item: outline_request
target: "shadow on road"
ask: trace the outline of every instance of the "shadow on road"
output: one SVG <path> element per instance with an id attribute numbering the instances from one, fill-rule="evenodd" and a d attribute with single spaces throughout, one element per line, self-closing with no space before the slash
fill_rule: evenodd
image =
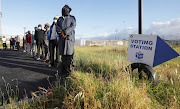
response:
<path id="1" fill-rule="evenodd" d="M 7 98 L 7 88 L 5 84 L 9 83 L 12 89 L 15 91 L 17 89 L 16 87 L 18 82 L 19 95 L 19 99 L 23 99 L 26 93 L 27 93 L 28 97 L 31 97 L 31 92 L 33 91 L 37 91 L 39 86 L 41 87 L 48 88 L 49 84 L 48 80 L 47 79 L 49 76 L 50 82 L 53 82 L 55 79 L 56 69 L 51 69 L 47 67 L 49 65 L 46 63 L 42 63 L 44 62 L 37 61 L 33 58 L 28 55 L 27 53 L 23 53 L 22 51 L 18 51 L 10 50 L 6 49 L 8 50 L 4 50 L 0 51 L 0 87 L 2 91 L 1 93 L 0 91 L 0 96 L 3 92 L 5 95 L 6 100 Z M 12 81 L 15 80 L 17 81 Z M 3 79 L 4 77 L 4 81 Z"/>

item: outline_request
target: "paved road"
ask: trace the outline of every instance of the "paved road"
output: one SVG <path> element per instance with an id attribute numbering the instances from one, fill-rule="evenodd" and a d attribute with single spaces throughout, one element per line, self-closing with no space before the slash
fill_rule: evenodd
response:
<path id="1" fill-rule="evenodd" d="M 44 63 L 40 61 L 37 61 L 31 57 L 26 53 L 21 52 L 23 51 L 5 50 L 0 51 L 0 87 L 3 93 L 5 93 L 6 97 L 7 97 L 5 84 L 2 78 L 3 76 L 6 81 L 6 82 L 10 84 L 13 90 L 16 90 L 17 81 L 12 81 L 13 79 L 18 80 L 19 95 L 19 99 L 22 99 L 24 96 L 26 92 L 30 98 L 31 96 L 31 92 L 33 91 L 37 91 L 39 86 L 46 88 L 48 88 L 49 84 L 48 80 L 47 82 L 47 77 L 49 76 L 51 82 L 55 80 L 56 69 L 51 69 L 47 67 L 49 65 L 46 63 Z M 0 93 L 1 95 L 1 91 Z M 0 101 L 2 101 L 1 99 Z"/>

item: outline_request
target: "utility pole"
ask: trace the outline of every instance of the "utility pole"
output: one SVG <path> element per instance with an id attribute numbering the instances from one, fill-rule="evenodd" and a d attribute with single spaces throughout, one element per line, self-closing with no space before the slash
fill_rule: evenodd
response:
<path id="1" fill-rule="evenodd" d="M 26 27 L 24 27 L 24 37 L 25 35 Z"/>
<path id="2" fill-rule="evenodd" d="M 2 32 L 1 21 L 2 16 L 1 5 L 1 0 L 0 1 L 0 36 L 2 36 Z"/>
<path id="3" fill-rule="evenodd" d="M 139 0 L 139 34 L 142 34 L 143 31 L 142 28 L 143 16 L 142 18 L 143 10 L 143 0 Z"/>
<path id="4" fill-rule="evenodd" d="M 116 33 L 115 35 L 115 41 L 116 39 Z"/>
<path id="5" fill-rule="evenodd" d="M 124 39 L 125 37 L 125 21 L 123 21 L 124 23 Z"/>
<path id="6" fill-rule="evenodd" d="M 119 40 L 119 36 L 118 38 L 117 35 L 118 30 L 116 28 L 116 32 L 115 30 L 116 33 L 115 36 L 117 39 L 118 40 Z"/>

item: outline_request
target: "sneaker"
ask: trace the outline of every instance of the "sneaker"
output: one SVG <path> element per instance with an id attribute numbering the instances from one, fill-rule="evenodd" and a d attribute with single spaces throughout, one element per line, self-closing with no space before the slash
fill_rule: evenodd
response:
<path id="1" fill-rule="evenodd" d="M 40 60 L 40 58 L 35 59 L 38 60 Z"/>
<path id="2" fill-rule="evenodd" d="M 52 67 L 50 63 L 48 66 L 50 69 Z"/>

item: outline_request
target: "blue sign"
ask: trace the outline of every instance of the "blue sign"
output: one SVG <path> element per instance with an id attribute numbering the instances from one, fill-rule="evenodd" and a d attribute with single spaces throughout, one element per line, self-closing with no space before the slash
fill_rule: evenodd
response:
<path id="1" fill-rule="evenodd" d="M 148 65 L 152 67 L 154 67 L 163 63 L 174 58 L 179 56 L 179 54 L 174 50 L 164 41 L 158 36 L 156 35 L 150 35 L 136 34 L 132 34 L 131 36 L 130 34 L 128 50 L 127 60 L 134 63 L 143 63 Z"/>
<path id="2" fill-rule="evenodd" d="M 155 54 L 153 66 L 154 67 L 163 63 L 174 58 L 178 57 L 180 55 L 174 50 L 165 42 L 158 36 L 157 37 L 157 42 L 155 52 Z"/>

